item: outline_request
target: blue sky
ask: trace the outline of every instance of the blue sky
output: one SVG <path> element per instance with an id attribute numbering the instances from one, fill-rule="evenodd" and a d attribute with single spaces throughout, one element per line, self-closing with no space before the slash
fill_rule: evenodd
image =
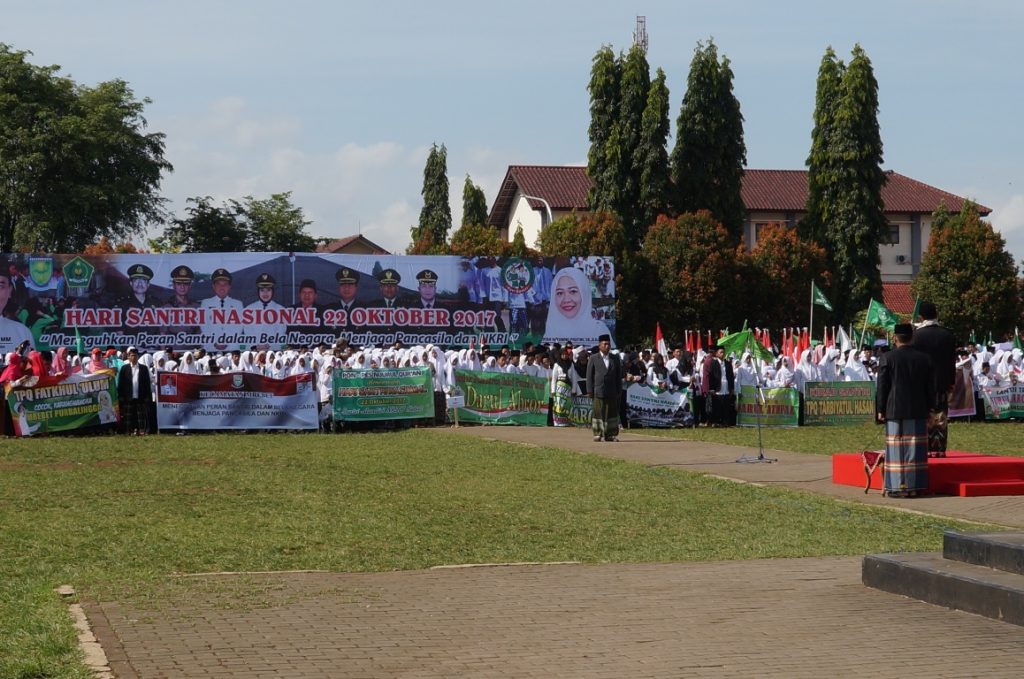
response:
<path id="1" fill-rule="evenodd" d="M 586 90 L 592 56 L 602 44 L 628 50 L 637 14 L 646 15 L 651 67 L 666 70 L 675 124 L 695 43 L 710 36 L 732 63 L 751 168 L 801 169 L 809 148 L 816 73 L 825 48 L 831 44 L 845 61 L 858 41 L 871 58 L 880 87 L 880 119 L 886 167 L 987 205 L 1018 264 L 1024 257 L 1024 126 L 1024 74 L 1019 46 L 1024 4 L 1010 0 L 897 0 L 850 3 L 796 2 L 471 2 L 181 1 L 1 2 L 0 41 L 33 52 L 36 64 L 56 64 L 82 84 L 123 77 L 139 96 L 153 99 L 146 112 L 151 129 L 167 133 L 167 157 L 176 167 L 161 189 L 179 215 L 188 196 L 209 195 L 219 200 L 289 191 L 310 220 L 313 235 L 340 236 L 360 232 L 391 250 L 404 250 L 421 205 L 422 169 L 431 143 L 447 144 L 453 213 L 458 224 L 465 174 L 482 186 L 491 204 L 508 164 L 583 164 L 587 154 L 588 97 Z"/>

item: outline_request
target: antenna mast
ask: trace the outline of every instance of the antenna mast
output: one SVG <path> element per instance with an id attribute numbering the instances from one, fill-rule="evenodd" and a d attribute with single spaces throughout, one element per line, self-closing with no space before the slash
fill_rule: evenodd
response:
<path id="1" fill-rule="evenodd" d="M 634 44 L 637 45 L 646 53 L 648 49 L 648 37 L 646 29 L 646 17 L 638 15 L 636 18 L 636 28 L 633 35 Z"/>

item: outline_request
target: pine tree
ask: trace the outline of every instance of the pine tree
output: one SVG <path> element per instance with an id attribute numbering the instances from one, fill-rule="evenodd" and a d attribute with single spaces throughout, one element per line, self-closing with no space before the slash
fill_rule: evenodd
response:
<path id="1" fill-rule="evenodd" d="M 666 212 L 669 189 L 669 182 L 667 140 L 670 129 L 669 112 L 669 93 L 664 72 L 660 67 L 650 86 L 642 118 L 640 142 L 634 156 L 634 170 L 640 178 L 639 216 L 639 238 L 631 241 L 634 247 L 639 245 L 651 224 L 653 224 L 658 215 Z"/>
<path id="2" fill-rule="evenodd" d="M 816 104 L 813 117 L 812 144 L 810 154 L 806 162 L 808 169 L 808 188 L 807 215 L 800 223 L 799 228 L 803 236 L 820 243 L 824 241 L 823 224 L 828 217 L 827 208 L 835 202 L 835 188 L 838 176 L 837 167 L 838 163 L 832 152 L 832 143 L 835 133 L 835 120 L 842 91 L 842 81 L 846 66 L 837 57 L 830 45 L 820 63 L 816 89 Z"/>
<path id="3" fill-rule="evenodd" d="M 857 44 L 849 65 L 844 70 L 841 63 L 830 65 L 834 58 L 827 50 L 819 75 L 818 107 L 811 155 L 808 162 L 814 181 L 813 212 L 809 213 L 806 231 L 817 234 L 831 258 L 836 318 L 849 318 L 855 310 L 866 307 L 870 298 L 880 296 L 879 245 L 888 239 L 888 223 L 885 217 L 881 193 L 886 178 L 882 168 L 882 144 L 877 117 L 878 109 L 878 87 L 870 60 Z M 842 73 L 838 99 L 834 97 L 835 69 Z"/>
<path id="4" fill-rule="evenodd" d="M 447 175 L 447 152 L 444 143 L 439 148 L 435 143 L 432 147 L 425 166 L 422 193 L 424 205 L 420 213 L 418 226 L 412 229 L 413 243 L 409 252 L 425 253 L 441 250 L 445 247 L 448 232 L 452 224 L 451 210 L 449 200 L 449 185 Z"/>
<path id="5" fill-rule="evenodd" d="M 677 124 L 676 144 L 671 155 L 671 166 L 674 183 L 674 201 L 677 212 L 694 212 L 705 209 L 722 222 L 734 243 L 739 243 L 742 234 L 744 211 L 740 190 L 746 156 L 743 134 L 743 119 L 738 101 L 733 93 L 731 64 L 726 57 L 719 61 L 717 48 L 712 40 L 706 44 L 698 43 L 690 69 L 687 86 Z"/>
<path id="6" fill-rule="evenodd" d="M 519 223 L 514 233 L 509 250 L 510 254 L 517 257 L 525 257 L 529 254 L 525 240 L 525 236 L 522 224 Z"/>
<path id="7" fill-rule="evenodd" d="M 481 187 L 473 183 L 468 173 L 464 184 L 463 197 L 463 208 L 462 225 L 487 225 L 488 213 L 485 195 Z"/>
<path id="8" fill-rule="evenodd" d="M 640 208 L 641 184 L 638 150 L 643 137 L 643 117 L 651 84 L 649 67 L 644 50 L 639 44 L 634 44 L 621 63 L 620 100 L 615 139 L 620 150 L 612 155 L 617 165 L 614 173 L 618 178 L 614 190 L 614 211 L 621 217 L 632 245 L 639 245 L 644 227 L 643 216 Z"/>
<path id="9" fill-rule="evenodd" d="M 616 150 L 618 142 L 617 122 L 620 108 L 620 89 L 621 67 L 610 46 L 603 46 L 595 55 L 592 66 L 591 78 L 588 88 L 591 100 L 590 107 L 591 119 L 589 129 L 590 148 L 588 152 L 588 164 L 587 173 L 593 184 L 589 197 L 590 210 L 614 210 L 618 179 L 616 172 L 620 164 Z"/>

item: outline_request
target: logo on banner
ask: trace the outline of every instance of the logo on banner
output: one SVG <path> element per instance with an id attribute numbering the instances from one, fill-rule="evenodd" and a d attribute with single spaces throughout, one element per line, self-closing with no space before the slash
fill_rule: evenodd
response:
<path id="1" fill-rule="evenodd" d="M 88 287 L 94 272 L 94 266 L 87 261 L 77 256 L 66 263 L 63 270 L 64 272 L 66 283 L 69 287 L 80 288 L 84 288 Z"/>
<path id="2" fill-rule="evenodd" d="M 29 257 L 29 269 L 32 282 L 39 288 L 46 288 L 52 278 L 53 270 L 53 263 L 52 258 L 46 257 Z"/>
<path id="3" fill-rule="evenodd" d="M 510 258 L 504 264 L 502 268 L 501 275 L 502 284 L 508 291 L 516 294 L 525 292 L 531 288 L 535 278 L 535 275 L 531 264 L 519 258 Z"/>
<path id="4" fill-rule="evenodd" d="M 232 384 L 233 388 L 238 389 L 243 388 L 245 383 L 243 374 L 238 373 L 232 374 Z"/>

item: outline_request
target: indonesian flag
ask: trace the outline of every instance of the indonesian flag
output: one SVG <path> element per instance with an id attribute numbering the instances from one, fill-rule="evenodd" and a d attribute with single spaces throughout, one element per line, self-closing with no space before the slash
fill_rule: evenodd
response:
<path id="1" fill-rule="evenodd" d="M 661 354 L 663 358 L 667 361 L 668 357 L 668 352 L 667 345 L 664 339 L 660 326 L 660 322 L 656 322 L 655 344 L 657 353 Z"/>
<path id="2" fill-rule="evenodd" d="M 769 330 L 767 328 L 763 330 L 761 340 L 762 346 L 767 349 L 771 350 L 772 343 L 771 342 Z"/>

